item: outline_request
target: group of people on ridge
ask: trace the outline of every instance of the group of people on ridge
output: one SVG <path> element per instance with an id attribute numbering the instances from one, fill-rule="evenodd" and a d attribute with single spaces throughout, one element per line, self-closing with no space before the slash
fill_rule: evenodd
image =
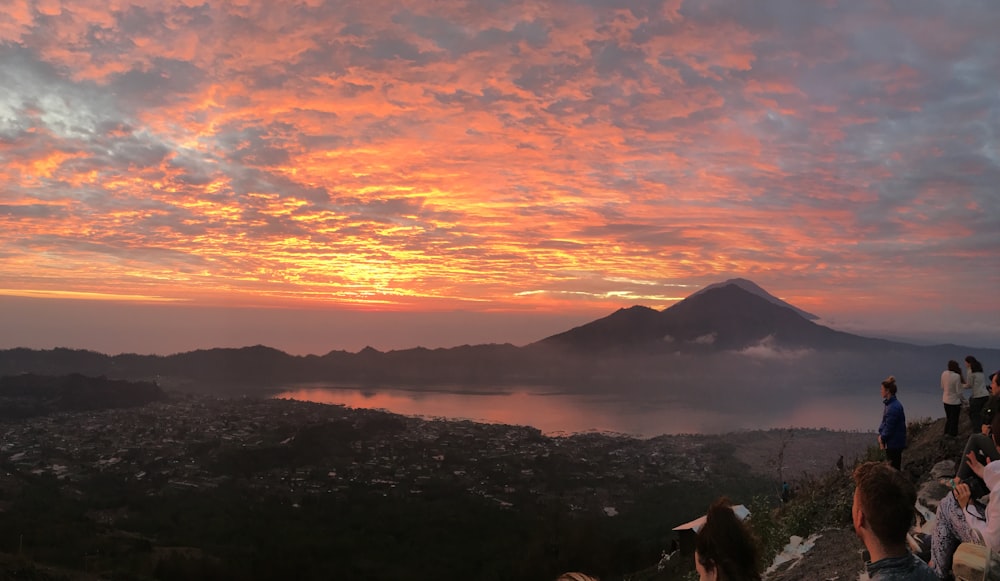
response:
<path id="1" fill-rule="evenodd" d="M 973 426 L 979 426 L 981 422 L 981 414 L 989 399 L 990 392 L 987 388 L 987 384 L 982 364 L 974 357 L 970 355 L 965 358 L 968 375 L 964 375 L 958 361 L 950 360 L 946 369 L 941 376 L 942 399 L 946 416 L 945 435 L 954 437 L 958 435 L 958 425 L 961 408 L 964 401 L 963 390 L 972 390 L 968 401 L 969 415 Z"/>
<path id="2" fill-rule="evenodd" d="M 867 462 L 856 467 L 853 474 L 855 489 L 852 506 L 852 519 L 855 532 L 865 546 L 869 557 L 865 567 L 870 581 L 937 581 L 950 578 L 954 553 L 961 543 L 975 543 L 1000 552 L 1000 461 L 1000 384 L 1000 371 L 991 375 L 988 384 L 981 363 L 972 355 L 965 358 L 968 374 L 953 359 L 941 376 L 942 398 L 946 414 L 945 436 L 957 437 L 964 390 L 972 390 L 968 402 L 970 419 L 974 432 L 968 439 L 955 477 L 950 483 L 951 492 L 939 502 L 931 545 L 931 558 L 928 564 L 909 550 L 907 535 L 914 521 L 917 494 L 914 484 L 900 470 L 906 442 L 906 422 L 904 409 L 897 397 L 898 388 L 892 375 L 880 383 L 884 409 L 878 432 L 878 442 L 888 462 Z M 704 524 L 696 535 L 694 562 L 700 581 L 760 581 L 759 553 L 752 532 L 734 513 L 728 500 L 724 498 L 710 505 Z M 556 581 L 598 581 L 582 573 L 566 573 Z M 985 505 L 979 500 L 987 494 L 991 500 Z"/>
<path id="3" fill-rule="evenodd" d="M 951 359 L 941 377 L 942 400 L 946 419 L 944 431 L 945 436 L 954 437 L 958 436 L 958 426 L 962 405 L 966 401 L 962 393 L 967 390 L 971 391 L 968 405 L 970 424 L 976 429 L 980 426 L 988 426 L 996 405 L 990 406 L 991 390 L 988 385 L 981 363 L 973 356 L 969 355 L 964 360 L 969 373 L 964 375 L 958 362 Z M 903 407 L 896 396 L 898 388 L 894 377 L 890 376 L 880 384 L 884 407 L 883 417 L 878 432 L 878 443 L 885 452 L 887 459 L 895 468 L 900 469 L 902 452 L 906 445 L 906 423 Z M 987 429 L 983 428 L 984 435 Z"/>
<path id="4" fill-rule="evenodd" d="M 951 492 L 939 501 L 931 544 L 929 567 L 938 579 L 950 579 L 955 551 L 962 542 L 986 546 L 992 550 L 1000 550 L 1000 462 L 994 462 L 1000 458 L 1000 408 L 1000 371 L 991 375 L 988 389 L 983 365 L 972 355 L 965 357 L 966 374 L 956 360 L 950 360 L 940 379 L 945 417 L 944 435 L 951 438 L 958 437 L 958 426 L 962 407 L 966 402 L 962 392 L 971 390 L 968 405 L 970 423 L 973 429 L 960 459 L 956 475 L 950 482 Z M 903 407 L 897 398 L 895 378 L 891 376 L 880 384 L 884 407 L 882 420 L 878 432 L 878 441 L 889 463 L 898 471 L 901 467 L 902 450 L 906 447 L 906 422 Z M 988 494 L 991 501 L 985 504 L 980 500 Z"/>

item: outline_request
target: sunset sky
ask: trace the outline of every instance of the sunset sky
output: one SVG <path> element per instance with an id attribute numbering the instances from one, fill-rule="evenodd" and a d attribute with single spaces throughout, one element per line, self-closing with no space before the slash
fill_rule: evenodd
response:
<path id="1" fill-rule="evenodd" d="M 521 2 L 514 0 L 365 1 L 7 0 L 0 12 L 0 347 L 78 347 L 110 352 L 167 353 L 204 347 L 267 344 L 293 353 L 495 342 L 523 344 L 637 303 L 663 309 L 708 284 L 741 276 L 842 330 L 1000 347 L 1000 2 L 760 0 Z"/>

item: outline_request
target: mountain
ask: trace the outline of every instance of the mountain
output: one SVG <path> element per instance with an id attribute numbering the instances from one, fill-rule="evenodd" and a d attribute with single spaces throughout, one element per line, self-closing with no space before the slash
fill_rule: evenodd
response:
<path id="1" fill-rule="evenodd" d="M 747 279 L 739 278 L 734 278 L 721 282 L 712 284 L 696 292 L 687 298 L 691 298 L 714 289 L 732 285 L 738 286 L 740 288 L 765 299 L 774 304 L 788 308 L 795 312 L 804 318 L 813 321 L 817 321 L 820 317 L 800 309 L 772 295 L 755 283 Z"/>
<path id="2" fill-rule="evenodd" d="M 126 354 L 111 356 L 89 351 L 64 349 L 42 350 L 18 349 L 0 350 L 0 376 L 79 374 L 134 381 L 154 381 L 168 388 L 215 393 L 223 395 L 257 392 L 310 383 L 368 388 L 406 386 L 421 389 L 493 390 L 500 386 L 553 386 L 594 391 L 632 387 L 673 385 L 698 381 L 706 365 L 714 369 L 742 369 L 767 384 L 775 384 L 777 359 L 787 364 L 787 377 L 793 377 L 806 354 L 813 374 L 834 385 L 860 385 L 893 373 L 899 380 L 921 386 L 927 377 L 936 378 L 947 361 L 974 352 L 982 361 L 1000 360 L 1000 350 L 975 349 L 952 345 L 921 346 L 840 332 L 813 322 L 810 315 L 772 296 L 750 281 L 735 279 L 703 289 L 663 311 L 637 305 L 523 347 L 508 344 L 468 345 L 444 349 L 417 348 L 384 352 L 369 347 L 357 353 L 336 350 L 323 355 L 294 356 L 266 346 L 201 350 L 165 356 Z M 749 360 L 771 362 L 769 375 L 759 373 Z M 663 357 L 667 354 L 686 354 L 700 357 Z"/>
<path id="3" fill-rule="evenodd" d="M 646 351 L 664 349 L 702 352 L 725 350 L 741 350 L 761 345 L 791 349 L 844 350 L 858 351 L 879 348 L 902 347 L 906 344 L 859 336 L 834 330 L 811 321 L 815 316 L 800 310 L 770 295 L 750 281 L 737 279 L 705 288 L 663 311 L 637 306 L 617 311 L 609 316 L 542 340 L 540 344 L 587 351 L 600 350 L 623 351 L 641 349 Z"/>

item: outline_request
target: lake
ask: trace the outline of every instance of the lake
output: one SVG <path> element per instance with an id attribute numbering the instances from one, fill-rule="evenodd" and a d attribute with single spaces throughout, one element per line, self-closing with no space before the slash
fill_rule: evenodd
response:
<path id="1" fill-rule="evenodd" d="M 570 393 L 534 387 L 502 387 L 486 393 L 445 390 L 432 391 L 400 388 L 359 389 L 354 387 L 311 386 L 290 386 L 273 397 L 369 409 L 380 409 L 403 415 L 430 418 L 463 419 L 479 422 L 534 426 L 548 435 L 598 431 L 619 433 L 642 437 L 652 437 L 664 434 L 700 433 L 704 434 L 748 430 L 795 427 L 858 431 L 875 431 L 880 423 L 883 406 L 878 394 L 813 396 L 799 401 L 786 401 L 784 406 L 768 406 L 732 411 L 709 405 L 700 407 L 680 402 L 638 396 L 634 394 L 590 394 Z M 925 417 L 943 417 L 938 393 L 912 394 L 902 400 L 909 420 Z"/>

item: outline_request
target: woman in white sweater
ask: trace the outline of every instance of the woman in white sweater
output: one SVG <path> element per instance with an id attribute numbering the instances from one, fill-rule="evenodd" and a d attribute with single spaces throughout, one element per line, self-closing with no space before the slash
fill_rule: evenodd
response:
<path id="1" fill-rule="evenodd" d="M 971 390 L 971 394 L 969 402 L 969 411 L 970 421 L 973 433 L 977 433 L 982 425 L 981 412 L 990 395 L 982 365 L 974 356 L 970 355 L 965 357 L 965 361 L 968 372 L 965 388 Z"/>
<path id="2" fill-rule="evenodd" d="M 949 359 L 948 368 L 941 374 L 942 401 L 944 405 L 946 420 L 944 432 L 946 436 L 957 436 L 959 418 L 962 400 L 961 391 L 964 384 L 961 369 L 957 361 Z"/>

